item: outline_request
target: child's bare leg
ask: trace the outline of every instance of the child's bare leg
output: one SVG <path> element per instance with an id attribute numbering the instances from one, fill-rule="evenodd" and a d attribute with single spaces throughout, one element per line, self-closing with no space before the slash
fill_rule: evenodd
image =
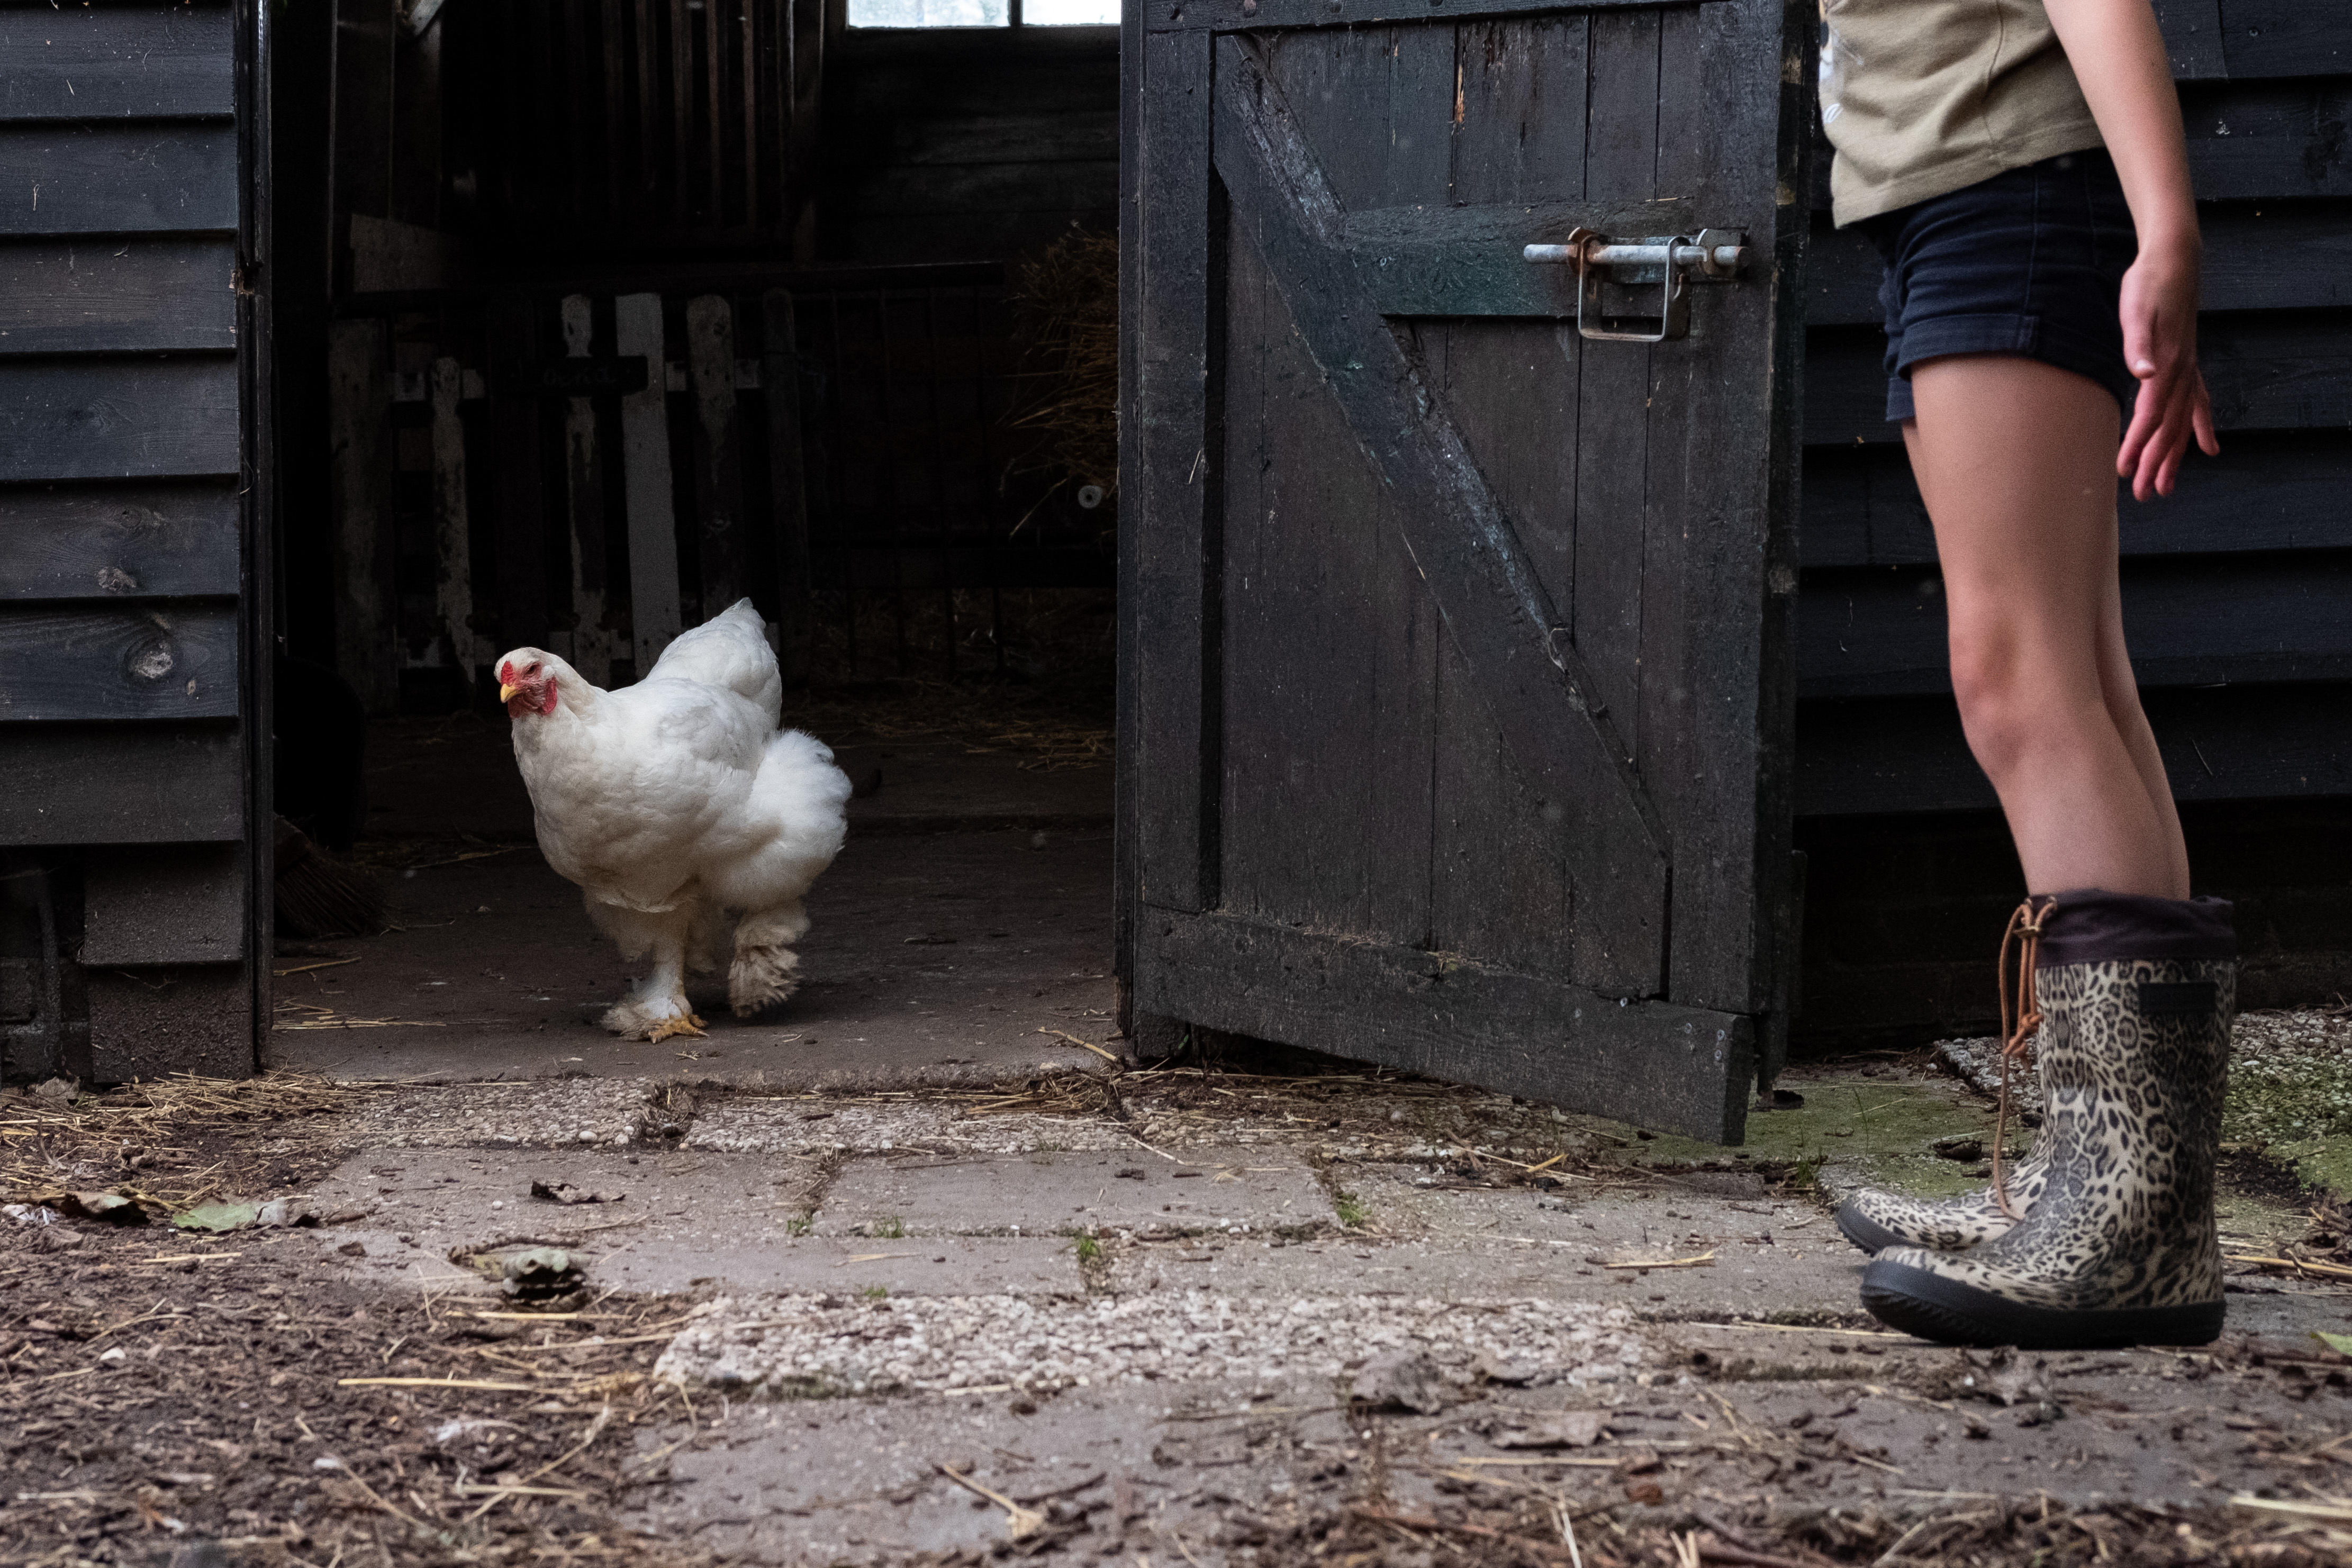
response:
<path id="1" fill-rule="evenodd" d="M 1911 378 L 1917 418 L 1904 427 L 1913 467 L 1935 528 L 1948 599 L 1952 676 L 1969 743 L 2000 799 L 2032 893 L 2089 888 L 2173 898 L 2189 897 L 2186 855 L 2158 750 L 2140 711 L 2124 650 L 2117 580 L 2114 468 L 2120 420 L 2114 397 L 2088 379 L 2034 361 L 2011 356 L 1958 356 L 1917 364 Z"/>

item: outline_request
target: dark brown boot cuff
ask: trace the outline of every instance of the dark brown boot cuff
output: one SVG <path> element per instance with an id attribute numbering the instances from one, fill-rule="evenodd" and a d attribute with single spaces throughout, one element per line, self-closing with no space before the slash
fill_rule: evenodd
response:
<path id="1" fill-rule="evenodd" d="M 2042 931 L 2035 967 L 2045 968 L 2084 963 L 2147 959 L 2229 959 L 2237 956 L 2232 904 L 2212 896 L 2181 900 L 2115 894 L 2094 889 L 2055 894 L 2042 918 Z"/>

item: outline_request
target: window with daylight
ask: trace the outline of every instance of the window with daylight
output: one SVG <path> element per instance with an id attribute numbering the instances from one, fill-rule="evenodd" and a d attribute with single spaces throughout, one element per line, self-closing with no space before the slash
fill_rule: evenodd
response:
<path id="1" fill-rule="evenodd" d="M 1119 21 L 1119 0 L 848 0 L 847 21 L 851 27 L 882 29 L 1092 26 L 1115 25 Z"/>

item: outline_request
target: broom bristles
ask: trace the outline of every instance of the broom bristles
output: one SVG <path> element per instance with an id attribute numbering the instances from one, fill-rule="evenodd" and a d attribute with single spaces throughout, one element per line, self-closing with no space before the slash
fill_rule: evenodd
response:
<path id="1" fill-rule="evenodd" d="M 306 938 L 379 935 L 385 925 L 383 896 L 373 879 L 359 869 L 339 863 L 314 844 L 292 823 L 280 817 L 277 821 L 274 896 L 278 926 L 285 934 Z"/>

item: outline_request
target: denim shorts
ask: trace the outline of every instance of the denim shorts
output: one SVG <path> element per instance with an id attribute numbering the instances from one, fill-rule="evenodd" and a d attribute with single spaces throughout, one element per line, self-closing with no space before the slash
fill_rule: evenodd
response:
<path id="1" fill-rule="evenodd" d="M 2114 392 L 2128 423 L 2140 384 L 2126 368 L 2118 310 L 2120 280 L 2137 256 L 2136 228 L 2110 157 L 2105 150 L 2094 148 L 2007 171 L 1969 186 L 1865 220 L 1864 226 L 1886 264 L 1880 295 L 1886 329 L 1887 421 L 1914 418 L 1910 371 L 1920 361 L 1958 353 L 2026 356 L 2083 375 Z"/>

